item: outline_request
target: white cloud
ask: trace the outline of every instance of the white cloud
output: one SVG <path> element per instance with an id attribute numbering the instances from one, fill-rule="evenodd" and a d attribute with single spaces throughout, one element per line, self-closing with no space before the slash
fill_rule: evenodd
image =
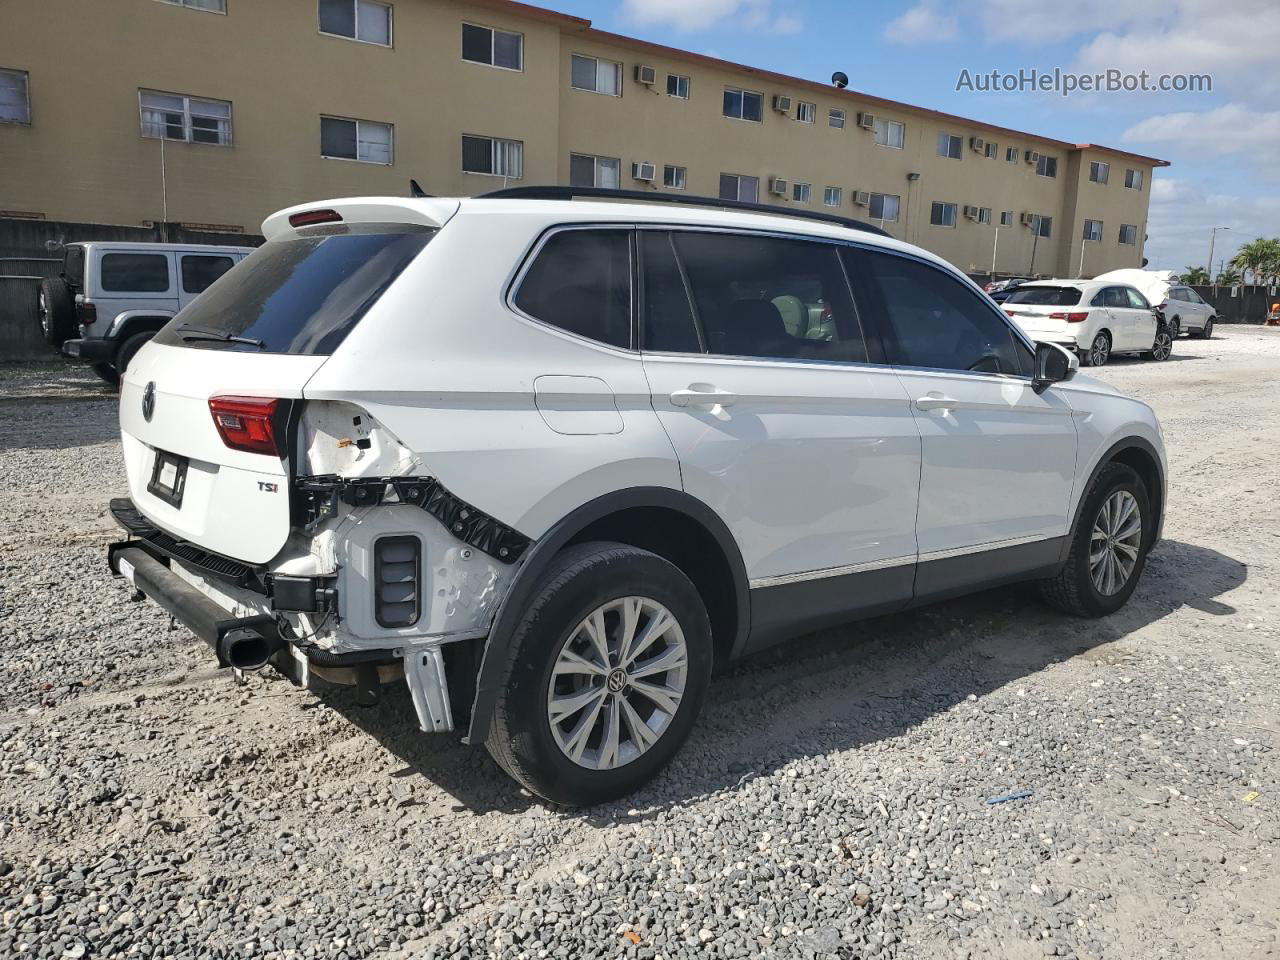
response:
<path id="1" fill-rule="evenodd" d="M 635 24 L 650 26 L 669 26 L 681 31 L 689 32 L 703 30 L 719 25 L 780 34 L 795 34 L 801 31 L 803 24 L 798 17 L 788 14 L 774 15 L 772 0 L 623 0 L 621 10 L 623 18 Z"/>
<path id="2" fill-rule="evenodd" d="M 1153 116 L 1141 121 L 1124 132 L 1122 139 L 1129 143 L 1185 147 L 1191 145 L 1200 153 L 1218 156 L 1259 156 L 1265 160 L 1257 166 L 1260 172 L 1280 177 L 1280 171 L 1272 168 L 1270 158 L 1280 152 L 1280 112 L 1255 111 L 1235 102 L 1211 110 L 1174 112 Z"/>
<path id="3" fill-rule="evenodd" d="M 891 42 L 909 45 L 944 42 L 954 39 L 958 32 L 958 21 L 954 13 L 941 13 L 930 0 L 926 0 L 911 8 L 888 24 L 885 29 L 885 37 Z"/>
<path id="4" fill-rule="evenodd" d="M 1229 227 L 1216 233 L 1212 271 L 1215 275 L 1222 261 L 1229 261 L 1241 244 L 1262 236 L 1275 236 L 1280 218 L 1280 197 L 1263 195 L 1242 196 L 1207 191 L 1198 184 L 1181 179 L 1158 176 L 1153 181 L 1147 233 L 1149 237 L 1145 252 L 1153 268 L 1183 270 L 1186 266 L 1206 266 L 1213 227 Z"/>

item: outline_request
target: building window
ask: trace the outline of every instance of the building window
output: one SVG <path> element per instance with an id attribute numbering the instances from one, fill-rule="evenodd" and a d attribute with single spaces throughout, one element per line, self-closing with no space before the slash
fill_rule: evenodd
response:
<path id="1" fill-rule="evenodd" d="M 617 189 L 620 184 L 620 174 L 621 164 L 620 159 L 592 155 L 570 154 L 570 185 L 575 186 Z"/>
<path id="2" fill-rule="evenodd" d="M 984 154 L 985 158 L 992 159 L 996 158 L 998 151 L 998 145 L 990 141 L 986 141 L 984 149 Z"/>
<path id="3" fill-rule="evenodd" d="M 522 165 L 523 143 L 518 141 L 463 135 L 462 140 L 463 172 L 502 177 L 508 179 L 518 179 L 522 177 Z"/>
<path id="4" fill-rule="evenodd" d="M 957 204 L 953 203 L 935 202 L 931 206 L 931 212 L 930 223 L 937 226 L 952 227 L 956 225 Z"/>
<path id="5" fill-rule="evenodd" d="M 992 212 L 991 208 L 984 207 L 980 207 L 978 212 L 977 221 L 979 224 L 990 225 L 992 218 Z"/>
<path id="6" fill-rule="evenodd" d="M 1094 161 L 1090 163 L 1090 170 L 1089 177 L 1090 181 L 1102 184 L 1107 184 L 1109 180 L 1109 163 Z"/>
<path id="7" fill-rule="evenodd" d="M 835 207 L 841 206 L 842 202 L 843 192 L 842 188 L 833 186 L 828 186 L 824 188 L 824 197 L 823 201 L 825 205 Z"/>
<path id="8" fill-rule="evenodd" d="M 200 10 L 225 14 L 226 10 L 225 0 L 162 0 L 164 2 L 192 9 Z"/>
<path id="9" fill-rule="evenodd" d="M 1007 147 L 1006 149 L 1005 158 L 1006 162 L 1013 163 L 1017 163 L 1019 158 L 1019 149 L 1016 147 Z"/>
<path id="10" fill-rule="evenodd" d="M 1119 233 L 1119 243 L 1127 245 L 1136 245 L 1137 241 L 1137 225 L 1122 224 Z"/>
<path id="11" fill-rule="evenodd" d="M 510 70 L 519 71 L 523 69 L 523 36 L 518 33 L 507 32 L 469 23 L 462 23 L 462 59 L 471 62 L 488 65 Z"/>
<path id="12" fill-rule="evenodd" d="M 687 186 L 687 168 L 682 166 L 670 165 L 665 165 L 664 169 L 663 182 L 665 187 L 678 190 L 684 190 Z"/>
<path id="13" fill-rule="evenodd" d="M 389 165 L 393 162 L 393 128 L 390 124 L 351 119 L 321 116 L 321 156 L 328 158 L 353 160 L 370 163 Z"/>
<path id="14" fill-rule="evenodd" d="M 735 88 L 726 87 L 724 92 L 723 105 L 723 116 L 731 118 L 759 122 L 762 118 L 762 94 Z"/>
<path id="15" fill-rule="evenodd" d="M 667 79 L 667 95 L 673 97 L 681 99 L 688 99 L 690 80 L 687 76 L 672 74 L 668 74 Z"/>
<path id="16" fill-rule="evenodd" d="M 1045 238 L 1051 237 L 1052 217 L 1035 214 L 1032 228 L 1034 233 L 1040 237 Z"/>
<path id="17" fill-rule="evenodd" d="M 1133 189 L 1141 190 L 1143 183 L 1143 175 L 1141 170 L 1127 169 L 1125 176 L 1125 187 Z"/>
<path id="18" fill-rule="evenodd" d="M 943 157 L 956 159 L 960 159 L 962 155 L 962 137 L 945 133 L 939 133 L 937 140 L 937 154 Z"/>
<path id="19" fill-rule="evenodd" d="M 29 85 L 29 75 L 24 71 L 0 69 L 0 122 L 30 124 Z"/>
<path id="20" fill-rule="evenodd" d="M 1003 211 L 1000 215 L 999 225 L 1003 227 L 1012 226 L 1013 222 L 1013 211 Z"/>
<path id="21" fill-rule="evenodd" d="M 719 198 L 753 203 L 758 202 L 759 178 L 751 176 L 728 174 L 721 173 L 719 187 Z"/>
<path id="22" fill-rule="evenodd" d="M 232 139 L 231 103 L 226 101 L 204 99 L 143 90 L 139 94 L 142 131 L 144 137 L 218 145 L 231 145 Z"/>
<path id="23" fill-rule="evenodd" d="M 1057 158 L 1044 154 L 1040 154 L 1036 166 L 1036 175 L 1052 178 L 1056 177 L 1057 167 Z"/>
<path id="24" fill-rule="evenodd" d="M 794 202 L 803 203 L 809 203 L 811 199 L 811 183 L 793 183 L 792 198 Z"/>
<path id="25" fill-rule="evenodd" d="M 881 119 L 875 119 L 873 126 L 873 135 L 875 143 L 897 149 L 903 149 L 905 138 L 905 127 L 903 123 Z"/>
<path id="26" fill-rule="evenodd" d="M 836 109 L 834 108 L 829 110 L 829 126 L 833 128 L 844 128 L 846 123 L 846 112 L 842 109 Z"/>
<path id="27" fill-rule="evenodd" d="M 812 124 L 816 122 L 816 104 L 809 102 L 797 101 L 796 120 L 800 122 Z"/>
<path id="28" fill-rule="evenodd" d="M 900 196 L 894 195 L 887 195 L 871 193 L 869 204 L 869 219 L 890 222 L 898 221 Z"/>
<path id="29" fill-rule="evenodd" d="M 390 46 L 392 41 L 392 13 L 390 5 L 367 0 L 319 0 L 319 12 L 320 32 L 368 43 Z"/>
<path id="30" fill-rule="evenodd" d="M 622 64 L 615 62 L 582 55 L 573 54 L 571 58 L 571 84 L 573 88 L 610 96 L 621 96 L 622 72 Z"/>
<path id="31" fill-rule="evenodd" d="M 1102 221 L 1085 219 L 1083 229 L 1083 239 L 1087 241 L 1100 242 L 1102 238 L 1103 225 Z"/>

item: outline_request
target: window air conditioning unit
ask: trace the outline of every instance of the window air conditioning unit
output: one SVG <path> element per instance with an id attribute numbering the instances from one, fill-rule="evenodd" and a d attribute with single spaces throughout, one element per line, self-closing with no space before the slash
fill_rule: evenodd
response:
<path id="1" fill-rule="evenodd" d="M 789 113 L 792 106 L 792 101 L 791 97 L 782 95 L 774 95 L 772 101 L 773 109 L 778 112 L 783 113 Z"/>
<path id="2" fill-rule="evenodd" d="M 632 178 L 639 181 L 651 182 L 656 179 L 656 164 L 651 162 L 633 162 L 632 167 Z"/>
<path id="3" fill-rule="evenodd" d="M 875 115 L 870 113 L 860 113 L 858 115 L 858 124 L 861 128 L 870 130 L 874 128 L 875 120 Z"/>
<path id="4" fill-rule="evenodd" d="M 647 86 L 653 86 L 657 80 L 657 72 L 655 67 L 648 65 L 637 65 L 635 69 L 635 78 L 637 83 Z"/>
<path id="5" fill-rule="evenodd" d="M 1025 162 L 1029 164 L 1035 164 L 1039 162 L 1040 155 L 1037 151 L 1031 150 L 1027 150 L 1025 153 Z"/>
<path id="6" fill-rule="evenodd" d="M 1023 212 L 1020 217 L 1020 224 L 1027 227 L 1033 227 L 1035 223 L 1035 216 L 1033 213 Z"/>
<path id="7" fill-rule="evenodd" d="M 963 212 L 965 217 L 971 220 L 977 220 L 979 213 L 979 208 L 974 205 L 964 205 Z"/>
<path id="8" fill-rule="evenodd" d="M 970 145 L 972 150 L 979 153 L 984 152 L 986 144 L 984 138 L 977 136 L 970 137 Z"/>
<path id="9" fill-rule="evenodd" d="M 854 204 L 862 206 L 869 206 L 871 197 L 870 191 L 855 191 L 853 197 Z"/>
<path id="10" fill-rule="evenodd" d="M 770 193 L 776 195 L 785 196 L 788 191 L 788 181 L 783 178 L 775 177 L 770 179 L 769 184 Z"/>

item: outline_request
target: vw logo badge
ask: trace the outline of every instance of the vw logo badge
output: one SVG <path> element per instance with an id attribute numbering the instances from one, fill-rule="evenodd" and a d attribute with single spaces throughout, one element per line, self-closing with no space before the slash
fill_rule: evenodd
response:
<path id="1" fill-rule="evenodd" d="M 627 685 L 629 677 L 624 670 L 616 669 L 609 674 L 607 681 L 607 686 L 610 692 L 617 693 L 621 692 Z"/>
<path id="2" fill-rule="evenodd" d="M 142 403 L 142 411 L 145 421 L 150 422 L 153 416 L 155 404 L 155 385 L 154 381 L 149 381 L 145 388 Z"/>

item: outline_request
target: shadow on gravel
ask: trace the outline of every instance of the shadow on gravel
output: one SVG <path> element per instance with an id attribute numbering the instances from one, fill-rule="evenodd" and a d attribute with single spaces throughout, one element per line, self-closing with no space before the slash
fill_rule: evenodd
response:
<path id="1" fill-rule="evenodd" d="M 860 622 L 799 638 L 744 660 L 717 677 L 692 736 L 667 773 L 638 793 L 615 803 L 565 814 L 601 823 L 641 819 L 769 773 L 797 759 L 817 757 L 898 736 L 972 696 L 978 697 L 1074 656 L 1106 656 L 1104 647 L 1186 606 L 1220 617 L 1236 611 L 1216 598 L 1246 582 L 1247 566 L 1212 549 L 1166 539 L 1151 555 L 1137 593 L 1121 612 L 1101 620 L 1078 620 L 1059 614 L 1042 604 L 1033 585 L 994 590 L 908 612 Z M 359 709 L 345 691 L 330 687 L 323 699 L 406 764 L 398 776 L 427 778 L 456 797 L 459 807 L 474 812 L 518 812 L 540 801 L 521 792 L 489 759 L 484 749 L 463 747 L 457 735 L 431 736 L 418 733 L 412 707 L 402 684 L 396 684 L 377 708 Z M 1141 656 L 1128 649 L 1123 657 Z"/>

